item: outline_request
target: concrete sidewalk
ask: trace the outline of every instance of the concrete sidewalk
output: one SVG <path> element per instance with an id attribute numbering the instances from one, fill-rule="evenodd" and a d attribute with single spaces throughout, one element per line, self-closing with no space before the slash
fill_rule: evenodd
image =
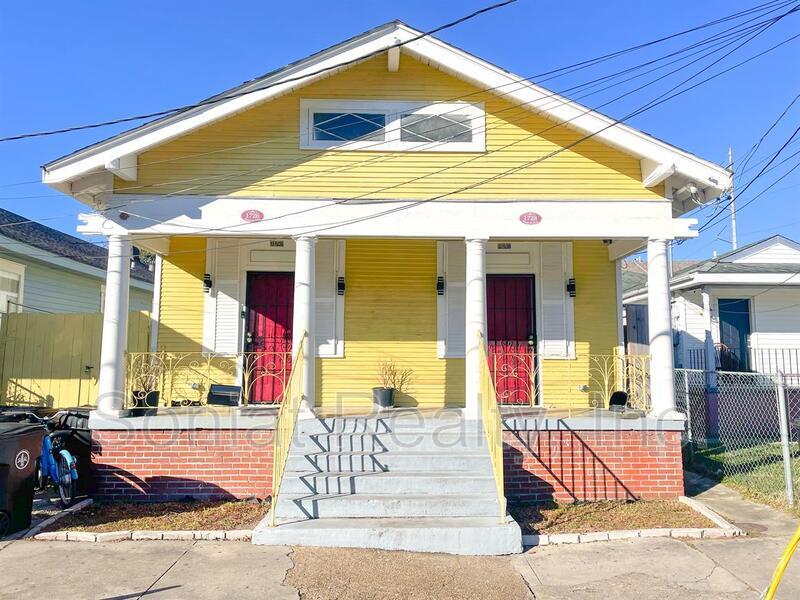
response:
<path id="1" fill-rule="evenodd" d="M 296 590 L 283 584 L 287 571 L 293 566 L 289 555 L 292 549 L 283 547 L 256 547 L 248 543 L 228 542 L 154 542 L 86 543 L 18 541 L 0 546 L 0 598 L 21 600 L 47 598 L 61 599 L 130 600 L 143 597 L 176 600 L 229 598 L 233 600 L 263 599 L 286 600 L 299 598 Z"/>
<path id="2" fill-rule="evenodd" d="M 662 538 L 626 540 L 603 543 L 544 547 L 532 550 L 513 559 L 515 566 L 538 598 L 554 598 L 597 599 L 611 597 L 621 599 L 656 598 L 660 600 L 682 599 L 756 599 L 769 583 L 774 568 L 788 541 L 800 522 L 790 515 L 744 499 L 737 492 L 704 478 L 686 473 L 687 494 L 696 498 L 748 533 L 747 537 L 725 539 L 681 540 Z M 800 598 L 800 555 L 795 555 L 784 576 L 777 597 L 785 600 Z"/>
<path id="3" fill-rule="evenodd" d="M 777 561 L 798 521 L 787 514 L 741 499 L 734 491 L 707 481 L 690 480 L 689 485 L 698 498 L 750 533 L 749 537 L 696 540 L 644 538 L 587 544 L 540 547 L 513 557 L 473 557 L 364 550 L 269 547 L 231 541 L 83 543 L 30 541 L 0 542 L 0 599 L 76 598 L 81 599 L 126 600 L 139 598 L 196 599 L 304 598 L 318 600 L 330 598 L 471 600 L 548 598 L 605 599 L 756 599 L 767 584 Z M 800 598 L 800 556 L 794 556 L 779 590 L 779 599 Z"/>

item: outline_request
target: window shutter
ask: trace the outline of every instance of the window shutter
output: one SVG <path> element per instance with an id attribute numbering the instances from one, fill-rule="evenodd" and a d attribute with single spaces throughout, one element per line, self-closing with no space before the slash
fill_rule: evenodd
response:
<path id="1" fill-rule="evenodd" d="M 315 332 L 317 356 L 322 357 L 343 357 L 343 318 L 344 296 L 337 295 L 337 280 L 339 276 L 344 276 L 344 241 L 330 240 L 318 240 L 316 247 L 315 278 Z"/>
<path id="2" fill-rule="evenodd" d="M 445 278 L 445 292 L 443 296 L 438 296 L 438 325 L 439 357 L 463 357 L 465 353 L 465 290 L 466 248 L 464 242 L 459 241 L 439 242 L 439 262 L 438 275 Z"/>
<path id="3" fill-rule="evenodd" d="M 215 268 L 212 273 L 213 288 L 211 294 L 215 297 L 214 328 L 214 351 L 218 353 L 233 354 L 239 351 L 241 312 L 240 284 L 239 277 L 240 273 L 239 266 L 240 245 L 238 241 L 226 240 L 217 241 L 215 256 Z"/>
<path id="4" fill-rule="evenodd" d="M 569 358 L 573 352 L 572 329 L 572 303 L 566 291 L 566 286 L 571 270 L 569 249 L 566 244 L 559 242 L 542 242 L 540 246 L 541 265 L 540 270 L 541 310 L 541 324 L 540 329 L 542 337 L 540 348 L 542 356 L 549 358 Z"/>

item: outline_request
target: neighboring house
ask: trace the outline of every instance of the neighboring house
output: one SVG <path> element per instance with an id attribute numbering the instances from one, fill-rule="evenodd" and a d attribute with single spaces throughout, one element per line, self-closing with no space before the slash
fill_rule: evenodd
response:
<path id="1" fill-rule="evenodd" d="M 672 312 L 676 368 L 705 369 L 712 361 L 718 370 L 774 373 L 781 370 L 788 374 L 800 374 L 800 244 L 782 236 L 776 235 L 708 260 L 676 262 L 670 284 L 673 299 Z M 626 320 L 629 343 L 636 344 L 647 337 L 643 316 L 646 312 L 647 295 L 646 282 L 646 263 L 631 260 L 624 269 Z"/>
<path id="2" fill-rule="evenodd" d="M 532 84 L 488 62 L 394 21 L 186 109 L 62 157 L 44 166 L 43 181 L 101 211 L 82 215 L 82 233 L 108 236 L 110 252 L 98 406 L 92 417 L 98 499 L 262 496 L 280 492 L 274 504 L 279 521 L 300 520 L 300 529 L 282 525 L 254 536 L 260 542 L 369 545 L 485 553 L 514 551 L 514 529 L 496 524 L 506 497 L 577 499 L 678 496 L 682 491 L 680 448 L 681 415 L 675 412 L 671 342 L 660 338 L 652 349 L 649 370 L 623 377 L 621 314 L 620 258 L 647 246 L 653 287 L 660 291 L 648 319 L 669 331 L 668 240 L 695 236 L 685 212 L 720 195 L 731 183 L 727 170 Z M 123 343 L 128 271 L 121 267 L 133 243 L 157 253 L 157 352 L 125 356 Z M 427 409 L 369 417 L 380 366 L 388 360 L 413 374 L 395 400 L 399 407 Z M 214 384 L 234 385 L 234 399 L 252 405 L 282 405 L 275 424 L 274 411 L 170 412 L 172 402 L 206 402 Z M 622 421 L 604 410 L 613 391 L 626 388 L 650 416 Z M 133 393 L 158 392 L 162 407 L 155 418 L 129 414 Z M 302 528 L 304 518 L 375 517 L 342 531 L 333 520 L 322 531 Z M 467 439 L 456 445 L 429 437 L 450 420 Z M 436 517 L 424 534 L 382 517 Z M 404 424 L 421 438 L 412 445 L 390 433 Z M 517 411 L 502 424 L 497 402 Z M 481 517 L 473 523 L 445 521 L 460 516 Z M 166 447 L 151 431 L 166 428 Z"/>
<path id="3" fill-rule="evenodd" d="M 0 314 L 8 312 L 83 313 L 102 311 L 103 291 L 106 275 L 107 249 L 34 222 L 22 216 L 0 208 Z M 130 307 L 131 311 L 150 310 L 152 305 L 153 273 L 137 259 L 133 261 L 131 273 Z"/>

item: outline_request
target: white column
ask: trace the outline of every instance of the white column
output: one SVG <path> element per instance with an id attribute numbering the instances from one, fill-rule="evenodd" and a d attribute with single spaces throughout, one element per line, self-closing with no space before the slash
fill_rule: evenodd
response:
<path id="1" fill-rule="evenodd" d="M 487 328 L 486 301 L 486 262 L 485 253 L 486 239 L 467 239 L 466 244 L 465 343 L 465 388 L 466 392 L 465 415 L 467 419 L 479 419 L 481 415 L 479 400 L 480 386 L 480 364 L 481 358 L 479 350 L 478 337 L 479 332 L 485 339 Z"/>
<path id="2" fill-rule="evenodd" d="M 647 248 L 648 270 L 648 316 L 651 368 L 650 384 L 651 410 L 653 416 L 669 418 L 679 416 L 676 410 L 674 379 L 674 365 L 670 291 L 669 286 L 668 241 L 664 239 L 649 239 Z"/>
<path id="3" fill-rule="evenodd" d="M 710 291 L 708 287 L 703 287 L 702 292 L 703 310 L 705 333 L 704 343 L 705 345 L 705 363 L 707 387 L 711 390 L 716 390 L 716 354 L 713 337 L 712 329 L 713 325 L 712 314 L 712 303 Z"/>
<path id="4" fill-rule="evenodd" d="M 293 315 L 293 349 L 298 349 L 303 332 L 307 332 L 302 358 L 303 364 L 303 371 L 302 388 L 303 398 L 300 411 L 300 418 L 314 418 L 313 409 L 315 405 L 315 338 L 314 334 L 315 300 L 315 252 L 316 236 L 299 236 L 295 238 L 295 271 Z"/>
<path id="5" fill-rule="evenodd" d="M 114 416 L 119 414 L 124 404 L 124 398 L 129 299 L 130 263 L 132 255 L 131 240 L 125 236 L 113 235 L 108 237 L 108 254 L 99 375 L 97 410 L 101 413 Z"/>

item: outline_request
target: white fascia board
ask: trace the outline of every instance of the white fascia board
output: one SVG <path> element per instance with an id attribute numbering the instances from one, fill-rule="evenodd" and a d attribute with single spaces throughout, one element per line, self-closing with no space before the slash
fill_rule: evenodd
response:
<path id="1" fill-rule="evenodd" d="M 785 273 L 703 273 L 695 276 L 693 283 L 697 285 L 703 285 L 710 284 L 717 285 L 721 284 L 730 285 L 766 285 L 793 286 L 800 285 L 800 272 L 795 274 Z"/>
<path id="2" fill-rule="evenodd" d="M 0 247 L 6 251 L 58 269 L 63 269 L 105 281 L 106 271 L 42 249 L 22 243 L 16 240 L 0 235 Z M 154 285 L 131 277 L 130 282 L 131 286 L 148 291 L 152 291 Z"/>
<path id="3" fill-rule="evenodd" d="M 234 92 L 238 94 L 267 85 L 273 87 L 193 109 L 169 119 L 112 139 L 96 147 L 50 164 L 44 172 L 43 182 L 54 187 L 59 183 L 72 179 L 123 156 L 136 154 L 193 130 L 304 86 L 320 78 L 329 76 L 347 67 L 336 69 L 298 81 L 283 81 L 349 61 L 355 61 L 401 42 L 407 42 L 402 49 L 411 55 L 484 89 L 497 89 L 497 94 L 558 122 L 566 122 L 568 126 L 622 151 L 661 165 L 674 165 L 676 172 L 696 182 L 699 188 L 721 192 L 729 186 L 730 174 L 724 168 L 686 152 L 621 123 L 615 124 L 612 119 L 520 78 L 491 64 L 432 37 L 411 41 L 421 32 L 402 25 L 369 34 L 264 78 Z"/>
<path id="4" fill-rule="evenodd" d="M 159 201 L 160 197 L 139 195 L 115 195 L 110 198 L 123 207 L 106 211 L 104 215 L 80 215 L 86 224 L 79 229 L 85 233 L 155 236 L 173 235 L 286 237 L 291 235 L 312 234 L 322 237 L 365 237 L 461 239 L 465 237 L 595 239 L 636 239 L 638 244 L 645 237 L 668 239 L 693 237 L 698 234 L 691 229 L 696 219 L 673 219 L 669 200 L 596 200 L 434 201 L 423 203 L 412 200 L 390 200 L 347 202 L 330 199 L 294 199 L 243 197 L 169 197 L 168 201 Z M 265 217 L 262 221 L 250 222 L 241 218 L 244 211 L 259 210 Z M 126 211 L 124 203 L 135 202 L 135 212 L 128 212 L 125 219 L 120 219 L 120 211 Z M 536 213 L 540 218 L 534 225 L 527 220 L 528 213 Z"/>
<path id="5" fill-rule="evenodd" d="M 690 289 L 702 287 L 706 285 L 724 286 L 784 286 L 789 287 L 800 286 L 800 273 L 795 274 L 777 273 L 694 273 L 671 282 L 670 289 L 673 293 Z M 647 292 L 644 287 L 627 293 L 624 298 L 624 304 L 631 304 L 647 297 Z"/>

